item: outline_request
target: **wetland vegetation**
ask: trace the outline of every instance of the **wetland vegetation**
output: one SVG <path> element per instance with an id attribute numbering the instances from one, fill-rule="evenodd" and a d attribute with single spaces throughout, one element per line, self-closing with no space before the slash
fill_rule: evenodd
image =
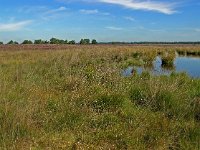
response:
<path id="1" fill-rule="evenodd" d="M 5 45 L 0 47 L 0 137 L 0 149 L 119 149 L 144 150 L 148 149 L 185 150 L 198 150 L 200 147 L 200 78 L 193 78 L 188 73 L 171 71 L 173 72 L 167 75 L 163 74 L 156 76 L 147 71 L 140 73 L 135 72 L 130 76 L 124 76 L 121 71 L 130 66 L 152 67 L 156 57 L 159 56 L 164 67 L 173 67 L 176 57 L 176 53 L 184 56 L 188 55 L 198 57 L 200 54 L 200 46 L 186 45 L 158 45 L 154 46 L 134 45 L 84 45 L 80 46 L 76 45 L 58 46 L 39 45 L 15 46 Z M 196 70 L 200 71 L 200 67 Z"/>

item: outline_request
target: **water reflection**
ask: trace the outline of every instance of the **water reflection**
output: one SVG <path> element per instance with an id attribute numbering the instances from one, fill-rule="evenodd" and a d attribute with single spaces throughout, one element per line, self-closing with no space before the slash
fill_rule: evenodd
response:
<path id="1" fill-rule="evenodd" d="M 172 64 L 167 64 L 167 65 L 162 63 L 162 60 L 160 56 L 157 56 L 153 62 L 153 64 L 151 67 L 149 66 L 144 67 L 130 66 L 124 70 L 123 71 L 122 75 L 125 76 L 130 76 L 134 74 L 136 71 L 138 74 L 142 74 L 142 72 L 148 72 L 153 75 L 170 75 L 173 71 L 176 72 L 180 73 L 181 72 L 186 72 L 189 76 L 197 78 L 200 78 L 200 57 L 193 57 L 184 55 L 184 56 L 177 55 Z"/>
<path id="2" fill-rule="evenodd" d="M 186 57 L 177 57 L 175 61 L 176 71 L 177 72 L 185 72 L 192 77 L 200 77 L 200 58 L 196 57 L 190 57 L 184 56 Z"/>

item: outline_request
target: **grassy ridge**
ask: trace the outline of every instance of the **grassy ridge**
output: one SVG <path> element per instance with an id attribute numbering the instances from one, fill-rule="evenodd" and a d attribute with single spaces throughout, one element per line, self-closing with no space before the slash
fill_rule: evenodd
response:
<path id="1" fill-rule="evenodd" d="M 174 73 L 170 76 L 160 76 L 155 77 L 145 73 L 128 77 L 122 77 L 120 73 L 123 68 L 129 65 L 151 65 L 152 61 L 158 53 L 163 55 L 167 52 L 170 62 L 175 51 L 190 51 L 200 52 L 200 47 L 170 47 L 137 46 L 133 47 L 129 46 L 113 46 L 78 46 L 68 47 L 64 50 L 50 51 L 37 50 L 5 51 L 0 51 L 0 132 L 0 149 L 98 149 L 186 149 L 199 149 L 200 145 L 200 79 L 192 79 L 185 74 L 176 74 Z"/>

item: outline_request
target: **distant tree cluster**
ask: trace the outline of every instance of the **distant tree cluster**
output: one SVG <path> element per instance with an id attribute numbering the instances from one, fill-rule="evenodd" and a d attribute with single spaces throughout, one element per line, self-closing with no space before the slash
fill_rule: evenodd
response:
<path id="1" fill-rule="evenodd" d="M 97 42 L 94 38 L 92 41 L 92 44 L 97 44 Z"/>
<path id="2" fill-rule="evenodd" d="M 80 42 L 80 44 L 84 44 L 82 45 L 86 44 L 97 44 L 97 42 L 94 38 L 91 42 L 92 43 L 90 43 L 90 39 L 81 39 Z"/>
<path id="3" fill-rule="evenodd" d="M 165 44 L 163 45 L 168 44 L 200 44 L 200 41 L 190 42 L 191 41 L 185 42 L 145 42 L 147 41 L 141 42 L 104 42 L 98 43 L 97 40 L 93 39 L 92 40 L 88 39 L 81 39 L 79 43 L 78 41 L 77 44 L 85 45 L 92 44 Z M 24 40 L 21 44 L 76 44 L 76 41 L 74 40 L 69 40 L 71 41 L 55 38 L 51 38 L 49 41 L 40 39 L 36 40 L 34 40 L 34 42 L 30 40 Z M 20 44 L 17 41 L 10 40 L 7 44 Z M 0 45 L 5 44 L 2 42 L 0 42 Z"/>
<path id="4" fill-rule="evenodd" d="M 200 44 L 200 41 L 191 42 L 189 41 L 187 42 L 102 42 L 99 44 L 156 44 L 154 45 L 159 44 L 157 45 L 161 44 L 165 44 L 163 45 L 168 44 L 175 44 L 173 45 L 180 44 Z"/>
<path id="5" fill-rule="evenodd" d="M 55 38 L 51 38 L 50 40 L 50 44 L 68 44 L 68 41 L 66 40 L 62 40 Z"/>
<path id="6" fill-rule="evenodd" d="M 71 41 L 61 39 L 53 38 L 52 37 L 49 41 L 40 39 L 36 40 L 34 40 L 34 42 L 30 40 L 24 40 L 21 44 L 76 44 L 76 41 L 74 40 L 69 40 Z M 90 39 L 81 39 L 79 43 L 80 44 L 86 45 L 87 44 L 97 44 L 97 42 L 94 38 L 90 43 Z M 18 42 L 12 40 L 7 43 L 8 44 L 19 44 Z M 0 42 L 0 44 L 3 44 L 3 42 Z"/>
<path id="7" fill-rule="evenodd" d="M 67 43 L 69 44 L 76 44 L 75 40 L 72 40 Z"/>
<path id="8" fill-rule="evenodd" d="M 34 43 L 30 40 L 25 40 L 21 43 L 24 44 L 32 44 Z"/>
<path id="9" fill-rule="evenodd" d="M 48 43 L 50 42 L 46 41 L 39 39 L 40 40 L 36 40 L 35 39 L 34 44 L 50 44 Z"/>
<path id="10" fill-rule="evenodd" d="M 12 40 L 7 43 L 8 44 L 20 44 L 17 42 Z"/>
<path id="11" fill-rule="evenodd" d="M 80 42 L 80 44 L 90 44 L 90 40 L 88 39 L 81 39 Z"/>

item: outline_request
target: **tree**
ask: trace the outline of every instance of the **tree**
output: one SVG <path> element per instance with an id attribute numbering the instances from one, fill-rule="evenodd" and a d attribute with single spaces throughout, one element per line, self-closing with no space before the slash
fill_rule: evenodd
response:
<path id="1" fill-rule="evenodd" d="M 21 43 L 24 44 L 32 44 L 34 43 L 30 40 L 25 40 Z"/>
<path id="2" fill-rule="evenodd" d="M 88 39 L 81 39 L 80 42 L 80 44 L 90 44 L 90 40 Z"/>
<path id="3" fill-rule="evenodd" d="M 58 44 L 65 44 L 65 40 L 58 40 Z"/>
<path id="4" fill-rule="evenodd" d="M 64 44 L 68 44 L 68 40 L 66 40 L 65 39 Z"/>
<path id="5" fill-rule="evenodd" d="M 50 42 L 46 40 L 45 39 L 44 44 L 49 44 Z"/>
<path id="6" fill-rule="evenodd" d="M 92 44 L 97 44 L 97 42 L 94 38 L 92 41 Z"/>
<path id="7" fill-rule="evenodd" d="M 4 42 L 0 42 L 0 45 L 4 44 L 2 43 Z"/>
<path id="8" fill-rule="evenodd" d="M 18 44 L 18 42 L 12 40 L 7 43 L 8 44 Z"/>
<path id="9" fill-rule="evenodd" d="M 55 38 L 51 38 L 50 40 L 50 44 L 68 44 L 68 40 L 64 40 Z"/>
<path id="10" fill-rule="evenodd" d="M 34 44 L 48 44 L 50 42 L 46 41 L 39 39 L 40 40 L 36 40 L 35 39 Z"/>
<path id="11" fill-rule="evenodd" d="M 75 40 L 72 40 L 67 43 L 69 44 L 76 44 Z"/>
<path id="12" fill-rule="evenodd" d="M 51 38 L 50 40 L 50 44 L 59 44 L 59 39 L 55 38 Z"/>

